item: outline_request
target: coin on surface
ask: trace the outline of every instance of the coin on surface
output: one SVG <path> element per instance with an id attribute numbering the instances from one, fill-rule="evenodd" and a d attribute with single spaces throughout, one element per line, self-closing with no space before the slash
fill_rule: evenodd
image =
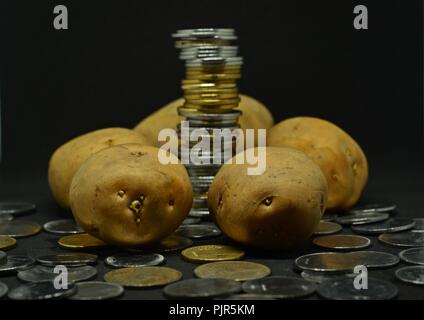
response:
<path id="1" fill-rule="evenodd" d="M 1 224 L 0 225 L 0 235 L 12 237 L 16 238 L 20 237 L 24 237 L 34 235 L 40 232 L 41 230 L 41 226 L 35 222 L 19 220 L 12 220 L 12 221 Z"/>
<path id="2" fill-rule="evenodd" d="M 419 285 L 424 285 L 424 266 L 407 266 L 409 267 L 404 267 L 396 270 L 395 275 L 399 280 L 408 283 Z"/>
<path id="3" fill-rule="evenodd" d="M 0 265 L 0 274 L 5 274 L 18 271 L 29 267 L 35 263 L 34 259 L 28 256 L 16 255 L 8 255 L 7 258 L 7 262 L 4 264 Z"/>
<path id="4" fill-rule="evenodd" d="M 35 204 L 24 202 L 0 202 L 0 215 L 3 214 L 9 214 L 13 215 L 18 214 L 30 212 L 35 210 L 36 208 Z"/>
<path id="5" fill-rule="evenodd" d="M 23 270 L 18 272 L 18 278 L 23 281 L 37 283 L 48 281 L 53 281 L 61 273 L 60 269 L 55 272 L 55 267 L 50 267 L 38 265 L 31 268 Z M 68 281 L 75 282 L 87 280 L 96 276 L 97 272 L 96 268 L 89 266 L 83 266 L 79 267 L 66 267 L 67 277 Z"/>
<path id="6" fill-rule="evenodd" d="M 327 299 L 338 300 L 387 300 L 392 299 L 397 295 L 398 291 L 397 287 L 391 283 L 387 281 L 370 277 L 368 277 L 368 286 L 366 290 L 362 289 L 363 288 L 356 289 L 354 285 L 354 279 L 346 277 L 342 277 L 324 281 L 319 285 L 317 291 L 320 296 Z"/>
<path id="7" fill-rule="evenodd" d="M 84 234 L 78 234 L 65 236 L 59 239 L 58 242 L 59 246 L 66 249 L 88 249 L 102 247 L 106 246 L 107 244 L 101 240 L 94 237 L 86 233 L 82 233 Z"/>
<path id="8" fill-rule="evenodd" d="M 13 216 L 9 214 L 0 214 L 0 224 L 12 221 L 13 220 Z"/>
<path id="9" fill-rule="evenodd" d="M 8 236 L 4 236 L 0 235 L 0 250 L 7 250 L 12 248 L 16 246 L 16 239 L 13 238 Z"/>
<path id="10" fill-rule="evenodd" d="M 76 292 L 76 288 L 75 283 L 69 282 L 67 288 L 62 288 L 56 289 L 53 282 L 49 281 L 41 283 L 27 283 L 19 286 L 11 290 L 8 295 L 9 299 L 16 300 L 37 300 L 56 299 L 68 297 Z"/>
<path id="11" fill-rule="evenodd" d="M 383 212 L 388 212 L 393 211 L 398 207 L 394 204 L 366 204 L 368 205 L 359 206 L 349 210 L 349 212 L 354 213 L 364 213 Z"/>
<path id="12" fill-rule="evenodd" d="M 313 282 L 317 284 L 321 283 L 324 281 L 337 278 L 338 277 L 344 277 L 353 278 L 357 276 L 359 274 L 351 273 L 330 273 L 317 271 L 313 271 L 305 270 L 306 271 L 302 271 L 301 275 L 303 279 Z"/>
<path id="13" fill-rule="evenodd" d="M 6 295 L 8 291 L 8 289 L 7 285 L 2 282 L 0 282 L 0 299 Z"/>
<path id="14" fill-rule="evenodd" d="M 0 251 L 0 265 L 2 265 L 6 263 L 7 263 L 7 255 L 4 251 Z"/>
<path id="15" fill-rule="evenodd" d="M 344 250 L 361 249 L 367 247 L 371 244 L 371 240 L 365 237 L 353 235 L 328 235 L 315 238 L 313 241 L 314 244 L 324 248 L 335 249 L 340 250 Z"/>
<path id="16" fill-rule="evenodd" d="M 218 236 L 221 234 L 221 231 L 216 227 L 209 225 L 182 225 L 176 230 L 176 234 L 186 237 L 195 239 L 196 238 L 204 238 Z"/>
<path id="17" fill-rule="evenodd" d="M 424 233 L 424 218 L 417 218 L 413 219 L 415 222 L 414 230 L 419 231 L 423 231 Z"/>
<path id="18" fill-rule="evenodd" d="M 396 256 L 392 254 L 384 252 L 372 251 L 357 251 L 355 252 L 346 253 L 349 259 L 356 260 L 356 265 L 364 265 L 369 268 L 384 268 L 391 267 L 399 263 L 400 259 Z"/>
<path id="19" fill-rule="evenodd" d="M 223 299 L 224 300 L 252 300 L 250 301 L 257 300 L 277 300 L 277 298 L 271 295 L 261 294 L 254 294 L 244 293 L 242 294 L 237 294 L 229 296 Z"/>
<path id="20" fill-rule="evenodd" d="M 88 264 L 94 264 L 97 260 L 97 255 L 85 253 L 61 253 L 59 254 L 49 255 L 37 257 L 36 260 L 41 264 L 47 266 L 65 265 L 66 266 L 80 266 Z"/>
<path id="21" fill-rule="evenodd" d="M 77 292 L 68 299 L 75 300 L 103 300 L 116 298 L 123 294 L 124 288 L 120 285 L 115 283 L 111 283 L 98 281 L 89 281 L 85 282 L 80 282 L 76 284 Z"/>
<path id="22" fill-rule="evenodd" d="M 169 285 L 164 288 L 164 293 L 168 298 L 179 299 L 202 299 L 210 298 L 221 297 L 237 293 L 241 291 L 241 286 L 239 282 L 233 280 L 223 279 L 189 279 L 174 283 Z"/>
<path id="23" fill-rule="evenodd" d="M 380 222 L 363 225 L 353 225 L 351 228 L 354 232 L 364 234 L 375 234 L 388 233 L 404 231 L 411 229 L 415 226 L 415 222 L 411 219 L 405 219 L 395 218 Z"/>
<path id="24" fill-rule="evenodd" d="M 149 254 L 121 254 L 110 256 L 105 259 L 106 264 L 111 266 L 120 268 L 127 267 L 136 267 L 153 266 L 158 265 L 164 263 L 165 259 L 162 255 L 158 254 Z"/>
<path id="25" fill-rule="evenodd" d="M 220 261 L 236 260 L 240 259 L 244 256 L 245 252 L 237 248 L 231 246 L 223 245 L 203 245 L 189 248 L 182 251 L 182 255 L 184 259 L 190 262 L 200 263 Z"/>
<path id="26" fill-rule="evenodd" d="M 317 227 L 314 232 L 314 235 L 324 235 L 333 234 L 339 232 L 341 229 L 342 231 L 342 226 L 336 223 L 332 222 L 324 221 L 320 221 Z"/>
<path id="27" fill-rule="evenodd" d="M 273 276 L 261 279 L 247 281 L 242 284 L 242 288 L 244 292 L 249 293 L 260 294 L 264 294 L 272 296 L 279 299 L 289 299 L 298 298 L 306 296 L 313 294 L 316 290 L 316 285 L 311 282 L 298 277 Z"/>
<path id="28" fill-rule="evenodd" d="M 219 262 L 207 263 L 200 266 L 194 269 L 195 275 L 200 278 L 215 278 L 228 279 L 238 281 L 243 281 L 257 279 L 265 277 L 271 274 L 271 270 L 266 266 L 258 263 L 243 261 L 221 261 Z"/>
<path id="29" fill-rule="evenodd" d="M 73 219 L 59 219 L 61 220 L 56 220 L 50 221 L 44 224 L 43 227 L 45 231 L 56 234 L 75 234 L 84 233 L 84 230 L 79 226 L 76 223 Z"/>
<path id="30" fill-rule="evenodd" d="M 201 218 L 189 217 L 184 220 L 183 220 L 182 224 L 184 225 L 188 225 L 197 224 L 201 222 Z"/>
<path id="31" fill-rule="evenodd" d="M 127 268 L 123 268 L 111 271 L 106 273 L 104 277 L 105 281 L 113 283 L 117 283 L 123 286 L 128 287 L 148 287 L 161 286 L 180 280 L 183 274 L 178 270 L 166 267 L 149 266 L 147 267 Z"/>
<path id="32" fill-rule="evenodd" d="M 326 272 L 342 272 L 353 271 L 354 267 L 357 265 L 355 260 L 347 258 L 346 254 L 334 252 L 323 252 L 317 253 L 309 254 L 299 257 L 294 261 L 296 267 L 302 270 L 306 270 Z"/>
<path id="33" fill-rule="evenodd" d="M 129 248 L 128 250 L 132 252 L 169 252 L 178 251 L 188 247 L 194 243 L 191 239 L 173 234 L 161 240 L 158 244 L 150 246 L 135 248 Z"/>
<path id="34" fill-rule="evenodd" d="M 404 261 L 409 263 L 421 265 L 424 265 L 424 248 L 412 248 L 404 250 L 399 253 L 399 257 Z"/>
<path id="35" fill-rule="evenodd" d="M 326 212 L 322 215 L 321 220 L 321 221 L 325 221 L 329 222 L 334 221 L 337 219 L 338 215 L 339 214 Z"/>
<path id="36" fill-rule="evenodd" d="M 365 224 L 378 222 L 386 220 L 390 218 L 390 215 L 386 213 L 372 212 L 374 213 L 351 213 L 344 215 L 339 215 L 335 221 L 343 225 L 349 225 L 354 224 L 356 225 L 361 224 Z"/>
<path id="37" fill-rule="evenodd" d="M 409 232 L 391 233 L 387 233 L 379 235 L 378 239 L 382 242 L 393 246 L 402 247 L 419 247 L 424 246 L 424 232 L 419 232 L 407 231 Z"/>

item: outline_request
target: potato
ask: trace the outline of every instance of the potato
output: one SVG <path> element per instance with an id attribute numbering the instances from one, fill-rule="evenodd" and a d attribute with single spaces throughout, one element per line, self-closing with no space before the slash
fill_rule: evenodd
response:
<path id="1" fill-rule="evenodd" d="M 171 234 L 182 222 L 190 210 L 192 203 L 192 189 L 188 174 L 184 166 L 180 163 L 163 165 L 159 162 L 158 155 L 159 149 L 149 146 L 142 146 L 138 144 L 126 144 L 108 148 L 93 155 L 83 163 L 73 178 L 70 191 L 70 203 L 74 217 L 80 226 L 87 232 L 111 245 L 122 246 L 137 246 L 148 245 L 156 242 Z M 174 159 L 179 160 L 171 154 Z"/>
<path id="2" fill-rule="evenodd" d="M 74 175 L 79 168 L 81 164 L 93 154 L 103 149 L 116 145 L 127 143 L 138 143 L 144 145 L 149 144 L 143 136 L 129 129 L 121 128 L 106 128 L 87 133 L 71 140 L 58 148 L 53 154 L 50 159 L 48 169 L 48 179 L 51 191 L 58 204 L 64 208 L 69 208 L 69 191 L 72 179 Z"/>
<path id="3" fill-rule="evenodd" d="M 329 191 L 327 208 L 330 210 L 346 210 L 352 207 L 359 199 L 368 179 L 368 165 L 366 157 L 360 146 L 345 132 L 335 125 L 325 120 L 311 117 L 297 117 L 282 121 L 276 125 L 270 130 L 267 143 L 269 146 L 288 147 L 292 147 L 300 150 L 304 152 L 316 162 L 320 167 L 327 179 Z"/>
<path id="4" fill-rule="evenodd" d="M 327 198 L 327 185 L 325 177 L 318 166 L 302 152 L 289 148 L 266 147 L 266 171 L 261 175 L 247 175 L 248 164 L 224 164 L 217 174 L 209 189 L 208 196 L 208 206 L 214 220 L 221 230 L 229 237 L 243 244 L 264 249 L 287 249 L 295 247 L 309 238 L 318 224 L 325 209 Z"/>

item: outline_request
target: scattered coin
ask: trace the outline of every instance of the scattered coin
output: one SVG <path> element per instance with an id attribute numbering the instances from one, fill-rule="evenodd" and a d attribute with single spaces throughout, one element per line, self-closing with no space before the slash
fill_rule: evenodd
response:
<path id="1" fill-rule="evenodd" d="M 97 255 L 85 253 L 60 253 L 60 254 L 41 256 L 36 259 L 39 263 L 46 266 L 50 266 L 63 265 L 73 267 L 78 266 L 82 266 L 88 264 L 94 264 L 97 260 Z"/>
<path id="2" fill-rule="evenodd" d="M 89 281 L 85 282 L 80 282 L 76 284 L 77 290 L 75 294 L 70 297 L 70 299 L 75 300 L 103 300 L 116 298 L 123 294 L 124 289 L 121 285 L 114 283 L 110 283 L 98 281 Z"/>
<path id="3" fill-rule="evenodd" d="M 182 225 L 177 229 L 176 234 L 186 237 L 195 239 L 196 238 L 204 238 L 218 236 L 221 234 L 221 231 L 217 228 L 213 226 L 209 225 Z"/>
<path id="4" fill-rule="evenodd" d="M 195 275 L 200 278 L 213 278 L 228 279 L 238 281 L 244 281 L 257 279 L 265 277 L 271 274 L 271 270 L 266 266 L 258 263 L 243 261 L 221 261 L 219 262 L 207 263 L 200 266 L 194 269 Z"/>
<path id="5" fill-rule="evenodd" d="M 19 237 L 24 237 L 34 235 L 40 232 L 41 228 L 39 224 L 29 221 L 16 220 L 8 222 L 1 224 L 0 225 L 0 235 L 1 235 L 18 238 Z"/>
<path id="6" fill-rule="evenodd" d="M 353 225 L 351 228 L 354 232 L 364 234 L 375 234 L 388 233 L 405 231 L 411 229 L 415 226 L 415 222 L 411 219 L 404 219 L 394 218 L 381 222 L 363 225 Z"/>
<path id="7" fill-rule="evenodd" d="M 168 298 L 179 299 L 189 299 L 212 298 L 221 297 L 237 293 L 241 291 L 241 286 L 239 282 L 233 280 L 223 279 L 188 279 L 169 285 L 164 288 L 164 293 Z"/>
<path id="8" fill-rule="evenodd" d="M 398 291 L 397 287 L 391 283 L 387 281 L 374 278 L 368 276 L 368 286 L 367 290 L 355 288 L 353 279 L 348 277 L 339 277 L 339 278 L 323 281 L 318 287 L 317 293 L 324 298 L 335 300 L 387 300 L 392 299 L 397 295 Z"/>
<path id="9" fill-rule="evenodd" d="M 365 224 L 383 221 L 389 219 L 390 215 L 386 213 L 373 212 L 371 213 L 351 213 L 344 215 L 339 215 L 337 219 L 336 218 L 336 222 L 341 224 L 344 225 L 349 225 L 354 224 L 356 225 L 361 224 Z"/>
<path id="10" fill-rule="evenodd" d="M 0 214 L 0 224 L 12 221 L 13 220 L 13 216 L 9 214 Z"/>
<path id="11" fill-rule="evenodd" d="M 289 299 L 298 298 L 306 296 L 313 294 L 316 290 L 316 285 L 311 282 L 298 277 L 273 276 L 261 279 L 248 281 L 242 284 L 242 288 L 246 293 L 263 294 L 269 295 L 279 299 Z"/>
<path id="12" fill-rule="evenodd" d="M 153 266 L 161 264 L 166 260 L 162 255 L 158 254 L 120 254 L 118 255 L 110 256 L 105 259 L 105 263 L 111 266 L 120 268 L 127 267 L 136 267 Z"/>
<path id="13" fill-rule="evenodd" d="M 128 287 L 146 287 L 161 286 L 180 280 L 182 276 L 181 272 L 172 268 L 152 266 L 147 267 L 129 268 L 123 268 L 111 271 L 105 274 L 104 279 L 108 282 L 117 283 L 123 286 Z"/>
<path id="14" fill-rule="evenodd" d="M 185 219 L 182 223 L 184 225 L 188 225 L 197 224 L 201 222 L 201 218 L 189 217 Z"/>
<path id="15" fill-rule="evenodd" d="M 5 274 L 25 269 L 29 267 L 35 263 L 35 260 L 32 258 L 27 256 L 15 255 L 8 255 L 7 260 L 8 261 L 4 264 L 0 265 L 0 274 Z"/>
<path id="16" fill-rule="evenodd" d="M 158 244 L 146 247 L 134 248 L 129 248 L 128 251 L 135 252 L 169 252 L 178 251 L 188 247 L 194 243 L 191 239 L 173 234 L 158 242 Z"/>
<path id="17" fill-rule="evenodd" d="M 20 286 L 16 288 L 11 290 L 8 295 L 9 299 L 16 300 L 36 300 L 55 299 L 64 298 L 70 296 L 76 292 L 76 287 L 74 283 L 70 282 L 66 289 L 62 288 L 56 289 L 53 282 L 49 281 L 41 283 L 27 283 Z"/>
<path id="18" fill-rule="evenodd" d="M 357 252 L 352 252 L 345 254 L 349 256 L 349 259 L 352 259 L 356 261 L 355 264 L 358 265 L 364 265 L 369 268 L 386 268 L 391 267 L 399 263 L 400 259 L 396 256 L 392 254 L 384 252 L 372 251 L 355 251 Z"/>
<path id="19" fill-rule="evenodd" d="M 424 248 L 411 248 L 401 251 L 399 254 L 400 259 L 401 259 L 406 262 L 414 264 L 423 265 L 424 265 Z"/>
<path id="20" fill-rule="evenodd" d="M 30 212 L 35 210 L 36 206 L 35 205 L 31 203 L 21 202 L 0 202 L 0 215 L 4 214 L 8 214 L 12 215 Z"/>
<path id="21" fill-rule="evenodd" d="M 314 235 L 324 235 L 333 234 L 339 232 L 341 229 L 342 231 L 342 226 L 336 223 L 332 222 L 324 221 L 320 221 L 317 227 L 314 232 Z"/>
<path id="22" fill-rule="evenodd" d="M 55 267 L 50 267 L 38 265 L 31 268 L 24 270 L 18 272 L 18 278 L 23 281 L 37 283 L 48 281 L 53 281 L 58 276 L 59 272 L 55 272 Z M 97 275 L 97 269 L 91 266 L 81 266 L 79 267 L 70 267 L 66 268 L 67 273 L 68 281 L 73 282 L 83 281 L 92 278 Z"/>
<path id="23" fill-rule="evenodd" d="M 350 210 L 349 212 L 354 213 L 365 213 L 384 212 L 388 212 L 393 211 L 398 207 L 394 204 L 366 204 L 368 205 L 359 206 Z"/>
<path id="24" fill-rule="evenodd" d="M 13 238 L 8 236 L 4 236 L 0 235 L 0 250 L 7 250 L 12 248 L 16 246 L 16 239 Z"/>
<path id="25" fill-rule="evenodd" d="M 228 297 L 224 298 L 224 300 L 249 300 L 253 301 L 260 300 L 276 300 L 278 299 L 271 295 L 261 294 L 253 294 L 246 293 L 242 294 L 238 294 L 232 295 Z"/>
<path id="26" fill-rule="evenodd" d="M 319 284 L 323 282 L 324 281 L 340 277 L 346 277 L 353 278 L 357 276 L 357 274 L 353 273 L 342 273 L 344 274 L 336 273 L 337 274 L 324 272 L 317 271 L 313 271 L 305 270 L 306 271 L 302 271 L 301 275 L 303 279 Z"/>
<path id="27" fill-rule="evenodd" d="M 424 218 L 417 218 L 413 219 L 415 222 L 414 230 L 419 231 L 423 231 L 424 233 Z"/>
<path id="28" fill-rule="evenodd" d="M 341 250 L 346 250 L 361 249 L 367 247 L 371 244 L 371 240 L 365 237 L 353 235 L 328 235 L 315 238 L 313 241 L 314 244 L 324 248 L 334 249 Z"/>
<path id="29" fill-rule="evenodd" d="M 75 234 L 84 233 L 84 230 L 79 226 L 76 223 L 73 219 L 59 219 L 61 220 L 56 220 L 50 221 L 44 224 L 43 227 L 45 231 L 56 234 Z"/>
<path id="30" fill-rule="evenodd" d="M 8 289 L 7 285 L 2 282 L 0 282 L 0 299 L 6 295 L 8 291 Z"/>
<path id="31" fill-rule="evenodd" d="M 333 213 L 331 213 L 325 212 L 321 218 L 321 221 L 325 221 L 329 222 L 334 221 L 337 219 L 338 215 L 339 214 Z"/>
<path id="32" fill-rule="evenodd" d="M 395 275 L 399 280 L 408 283 L 419 285 L 424 285 L 424 266 L 407 266 L 409 267 L 404 267 L 396 270 Z"/>
<path id="33" fill-rule="evenodd" d="M 65 236 L 59 239 L 58 242 L 59 246 L 66 249 L 88 249 L 102 247 L 106 246 L 106 243 L 105 243 L 101 240 L 94 237 L 86 233 L 82 233 L 84 234 L 78 234 Z"/>
<path id="34" fill-rule="evenodd" d="M 294 261 L 296 267 L 302 270 L 318 271 L 323 272 L 346 272 L 351 271 L 354 269 L 356 261 L 348 258 L 346 254 L 333 252 L 323 252 L 317 253 L 309 254 L 299 257 Z"/>
<path id="35" fill-rule="evenodd" d="M 0 251 L 0 265 L 2 265 L 6 263 L 7 263 L 7 255 L 4 251 Z"/>
<path id="36" fill-rule="evenodd" d="M 223 245 L 203 245 L 189 248 L 182 251 L 182 255 L 184 259 L 190 262 L 200 263 L 220 261 L 236 260 L 240 259 L 245 255 L 244 251 L 234 247 Z"/>
<path id="37" fill-rule="evenodd" d="M 402 247 L 419 247 L 424 246 L 424 232 L 418 232 L 408 231 L 410 232 L 392 233 L 387 233 L 379 235 L 378 239 L 382 242 L 393 246 Z"/>

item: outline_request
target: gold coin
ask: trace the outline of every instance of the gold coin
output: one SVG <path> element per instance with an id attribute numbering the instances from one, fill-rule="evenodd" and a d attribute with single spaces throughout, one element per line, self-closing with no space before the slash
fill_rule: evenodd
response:
<path id="1" fill-rule="evenodd" d="M 244 251 L 234 247 L 223 245 L 204 245 L 200 246 L 197 246 L 185 249 L 181 253 L 184 259 L 190 262 L 200 263 L 220 261 L 236 260 L 240 259 L 245 255 Z"/>
<path id="2" fill-rule="evenodd" d="M 235 93 L 207 93 L 193 94 L 189 94 L 185 93 L 184 96 L 185 99 L 190 101 L 191 100 L 213 99 L 238 99 L 239 96 L 237 92 Z"/>
<path id="3" fill-rule="evenodd" d="M 0 250 L 7 250 L 13 248 L 16 244 L 16 239 L 13 238 L 8 236 L 4 236 L 0 235 Z"/>
<path id="4" fill-rule="evenodd" d="M 218 80 L 232 80 L 239 79 L 241 78 L 241 74 L 229 74 L 223 73 L 219 74 L 217 73 L 214 73 L 210 74 L 198 74 L 192 75 L 190 74 L 186 75 L 186 79 L 189 80 L 193 79 L 196 80 L 213 80 L 211 81 Z"/>
<path id="5" fill-rule="evenodd" d="M 107 244 L 101 240 L 94 237 L 86 233 L 82 233 L 84 234 L 76 234 L 62 237 L 58 241 L 59 246 L 66 249 L 82 249 L 86 248 L 86 249 L 106 246 Z"/>
<path id="6" fill-rule="evenodd" d="M 353 249 L 361 249 L 369 246 L 371 243 L 370 239 L 362 236 L 352 235 L 330 235 L 318 237 L 313 240 L 314 244 L 315 244 L 321 247 L 332 249 L 338 249 L 342 250 Z"/>
<path id="7" fill-rule="evenodd" d="M 204 72 L 212 72 L 218 70 L 222 70 L 226 71 L 231 70 L 239 70 L 241 69 L 241 65 L 223 65 L 225 66 L 220 65 L 218 66 L 191 66 L 186 68 L 186 71 L 191 72 L 201 71 Z"/>
<path id="8" fill-rule="evenodd" d="M 146 287 L 161 286 L 180 280 L 182 277 L 182 273 L 179 271 L 171 268 L 165 267 L 161 267 L 153 266 L 151 267 L 139 267 L 123 268 L 111 271 L 105 274 L 104 278 L 106 282 L 111 282 L 119 284 L 126 287 Z"/>
<path id="9" fill-rule="evenodd" d="M 336 223 L 325 221 L 320 221 L 314 232 L 314 235 L 326 235 L 336 233 L 342 230 L 342 226 Z"/>
<path id="10" fill-rule="evenodd" d="M 217 88 L 214 87 L 210 88 L 201 88 L 184 90 L 184 94 L 186 95 L 193 94 L 229 94 L 234 93 L 238 94 L 239 92 L 237 88 Z"/>
<path id="11" fill-rule="evenodd" d="M 265 277 L 271 274 L 271 270 L 266 266 L 258 263 L 243 261 L 222 261 L 220 262 L 216 262 L 204 264 L 194 269 L 195 275 L 200 278 L 219 278 L 232 280 L 239 281 L 244 281 L 257 279 Z"/>
<path id="12" fill-rule="evenodd" d="M 141 248 L 140 247 L 141 251 L 162 251 L 167 252 L 180 250 L 188 247 L 193 244 L 192 240 L 188 238 L 176 235 L 177 234 L 173 234 L 161 240 L 158 244 L 154 245 L 145 248 Z"/>
<path id="13" fill-rule="evenodd" d="M 205 106 L 206 105 L 210 105 L 214 106 L 219 105 L 231 105 L 238 104 L 240 100 L 239 98 L 227 99 L 189 99 L 185 97 L 187 102 L 190 104 L 197 105 Z"/>
<path id="14" fill-rule="evenodd" d="M 213 89 L 218 90 L 227 89 L 238 90 L 237 88 L 237 84 L 234 82 L 228 82 L 230 81 L 224 82 L 197 82 L 197 79 L 196 82 L 192 83 L 188 82 L 189 83 L 182 83 L 182 88 L 184 91 L 187 90 L 198 90 Z M 182 81 L 186 81 L 188 80 L 184 80 Z"/>

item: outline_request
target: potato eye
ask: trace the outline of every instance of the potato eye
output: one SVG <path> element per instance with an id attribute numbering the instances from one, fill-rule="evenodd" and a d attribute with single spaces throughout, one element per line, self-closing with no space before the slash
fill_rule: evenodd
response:
<path id="1" fill-rule="evenodd" d="M 266 206 L 270 206 L 272 202 L 272 197 L 269 197 L 265 199 L 264 198 L 263 202 Z"/>
<path id="2" fill-rule="evenodd" d="M 169 205 L 172 206 L 173 206 L 175 202 L 174 199 L 170 199 L 172 200 L 169 200 Z"/>

